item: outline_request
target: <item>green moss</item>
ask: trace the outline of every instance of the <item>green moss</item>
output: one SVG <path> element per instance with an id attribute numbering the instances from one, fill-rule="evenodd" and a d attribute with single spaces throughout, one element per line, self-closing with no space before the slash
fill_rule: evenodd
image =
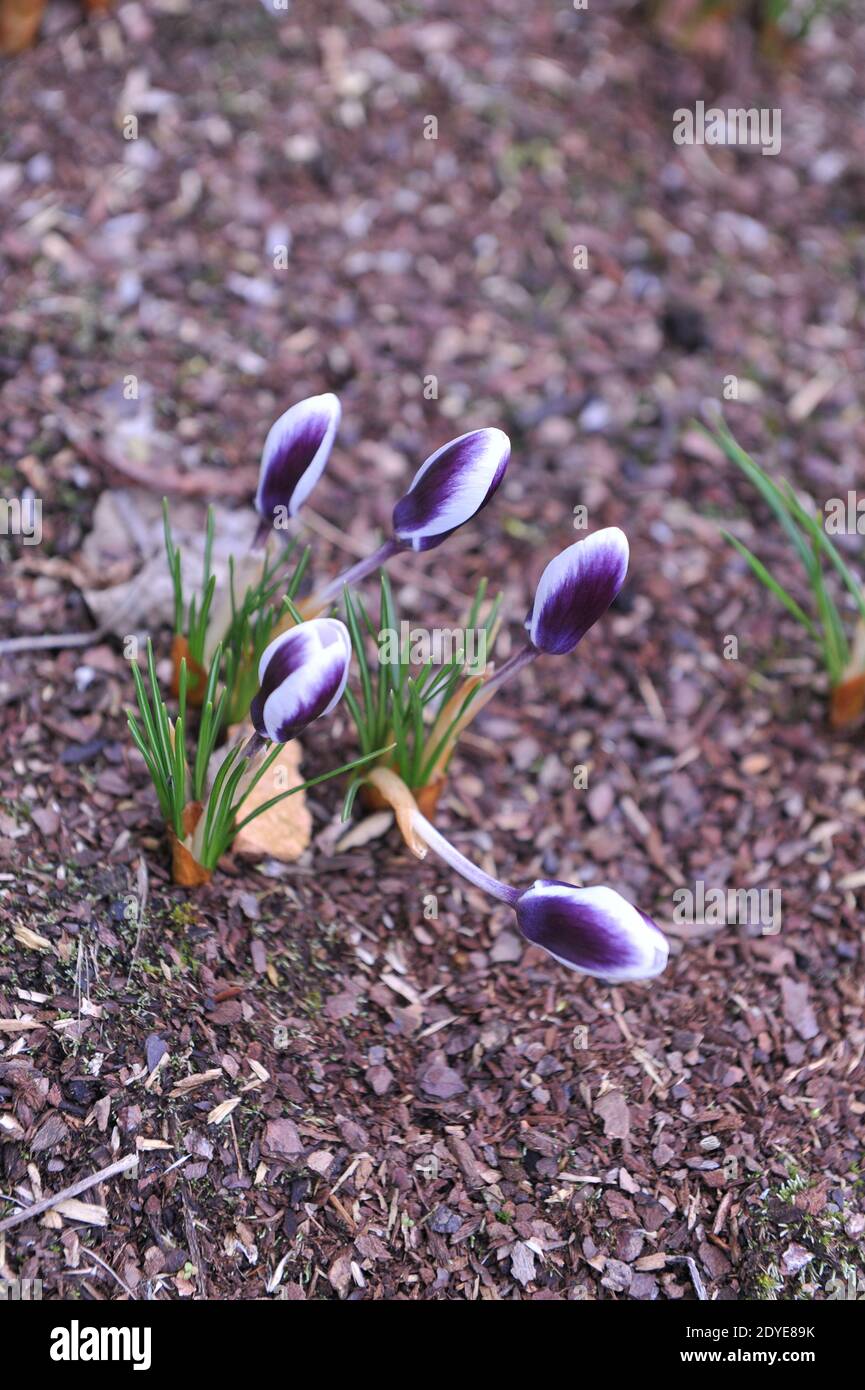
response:
<path id="1" fill-rule="evenodd" d="M 843 1209 L 830 1201 L 816 1215 L 795 1204 L 796 1197 L 812 1189 L 816 1182 L 791 1159 L 786 1160 L 787 1180 L 762 1192 L 753 1217 L 744 1231 L 747 1246 L 743 1283 L 743 1294 L 762 1301 L 798 1301 L 833 1300 L 865 1296 L 865 1266 L 861 1245 L 846 1233 L 845 1224 L 854 1207 L 846 1201 Z M 784 1271 L 784 1253 L 793 1242 L 807 1251 L 812 1257 L 799 1272 L 789 1274 Z M 858 1175 L 851 1184 L 838 1183 L 844 1195 L 857 1193 L 862 1185 Z"/>

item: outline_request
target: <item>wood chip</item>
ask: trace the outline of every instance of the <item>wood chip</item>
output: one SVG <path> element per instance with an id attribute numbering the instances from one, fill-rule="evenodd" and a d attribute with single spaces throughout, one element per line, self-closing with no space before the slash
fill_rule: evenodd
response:
<path id="1" fill-rule="evenodd" d="M 52 941 L 42 936 L 23 925 L 16 925 L 13 930 L 14 939 L 21 945 L 27 949 L 43 951 L 52 949 Z"/>
<path id="2" fill-rule="evenodd" d="M 216 1068 L 200 1073 L 195 1073 L 179 1080 L 171 1090 L 168 1095 L 173 1098 L 181 1097 L 201 1087 L 209 1084 L 219 1079 L 223 1074 L 221 1068 Z"/>
<path id="3" fill-rule="evenodd" d="M 208 1113 L 207 1120 L 208 1124 L 218 1125 L 224 1122 L 241 1102 L 241 1097 L 235 1097 L 226 1100 L 217 1105 Z"/>

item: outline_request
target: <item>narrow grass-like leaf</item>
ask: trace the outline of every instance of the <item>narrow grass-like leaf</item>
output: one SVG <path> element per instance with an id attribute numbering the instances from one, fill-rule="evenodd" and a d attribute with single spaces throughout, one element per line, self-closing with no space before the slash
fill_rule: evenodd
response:
<path id="1" fill-rule="evenodd" d="M 335 777 L 342 775 L 381 757 L 392 749 L 394 745 L 388 747 L 379 748 L 368 754 L 318 776 L 307 780 L 295 787 L 283 792 L 257 808 L 235 826 L 235 835 L 254 819 L 287 797 L 309 789 Z"/>
<path id="2" fill-rule="evenodd" d="M 357 795 L 364 781 L 363 777 L 358 776 L 353 778 L 348 787 L 345 796 L 341 816 L 343 822 L 347 821 L 351 815 Z"/>
<path id="3" fill-rule="evenodd" d="M 436 745 L 428 755 L 422 767 L 417 785 L 426 786 L 439 758 L 447 746 L 454 729 L 458 722 L 470 706 L 478 691 L 483 688 L 482 683 L 473 687 L 461 704 Z"/>
<path id="4" fill-rule="evenodd" d="M 133 740 L 141 753 L 150 774 L 160 807 L 161 814 L 166 823 L 173 823 L 173 810 L 169 786 L 161 770 L 153 756 L 151 749 L 146 740 L 132 714 L 128 713 L 127 718 L 129 727 Z"/>
<path id="5" fill-rule="evenodd" d="M 812 622 L 789 594 L 747 548 L 728 533 L 724 533 L 747 562 L 760 581 L 778 597 L 787 609 L 809 632 L 819 645 L 822 659 L 832 684 L 840 683 L 849 660 L 849 645 L 841 612 L 826 583 L 823 562 L 826 557 L 840 576 L 857 607 L 861 619 L 865 621 L 865 589 L 855 577 L 827 533 L 819 513 L 815 516 L 802 503 L 788 480 L 780 487 L 738 444 L 723 422 L 715 434 L 705 430 L 741 470 L 768 504 L 794 546 L 802 562 L 814 599 L 820 626 Z"/>
<path id="6" fill-rule="evenodd" d="M 182 815 L 186 800 L 186 775 L 185 734 L 183 720 L 178 717 L 174 729 L 174 748 L 173 795 L 175 815 L 175 822 L 182 824 Z"/>
<path id="7" fill-rule="evenodd" d="M 814 593 L 823 629 L 823 644 L 824 662 L 832 684 L 839 682 L 847 660 L 847 643 L 836 604 L 826 589 L 819 561 L 819 554 L 815 543 L 815 551 L 818 555 L 818 564 L 814 585 Z"/>
<path id="8" fill-rule="evenodd" d="M 814 623 L 795 600 L 774 578 L 763 563 L 740 541 L 728 531 L 722 529 L 722 534 L 746 561 L 756 576 L 784 605 L 787 609 L 806 629 L 815 640 L 820 640 L 819 632 Z"/>
<path id="9" fill-rule="evenodd" d="M 365 646 L 358 622 L 357 616 L 349 588 L 344 587 L 344 599 L 347 624 L 352 644 L 357 661 L 362 687 L 364 707 L 367 713 L 371 710 L 373 701 L 372 685 Z"/>
<path id="10" fill-rule="evenodd" d="M 347 688 L 344 695 L 344 699 L 356 727 L 363 754 L 368 752 L 368 732 L 366 722 L 353 692 Z"/>
<path id="11" fill-rule="evenodd" d="M 810 550 L 790 514 L 791 509 L 784 494 L 771 478 L 739 445 L 726 426 L 722 424 L 715 435 L 701 424 L 701 428 L 715 443 L 720 444 L 730 460 L 736 464 L 764 498 L 794 546 L 810 579 L 813 572 L 813 559 Z"/>
<path id="12" fill-rule="evenodd" d="M 809 533 L 812 539 L 824 554 L 826 554 L 840 575 L 845 585 L 855 601 L 861 616 L 865 619 L 865 591 L 852 573 L 832 540 L 827 534 L 823 526 L 807 513 L 790 489 L 788 499 L 791 510 Z"/>
<path id="13" fill-rule="evenodd" d="M 157 736 L 156 729 L 143 679 L 137 665 L 133 662 L 132 667 L 133 680 L 135 685 L 137 701 L 141 718 L 145 727 L 148 743 L 159 766 L 167 782 L 167 768 L 162 757 L 161 742 Z"/>
<path id="14" fill-rule="evenodd" d="M 409 775 L 409 786 L 416 786 L 420 772 L 424 750 L 424 707 L 413 682 L 409 680 L 408 686 L 409 700 L 409 712 L 412 723 L 413 745 Z"/>

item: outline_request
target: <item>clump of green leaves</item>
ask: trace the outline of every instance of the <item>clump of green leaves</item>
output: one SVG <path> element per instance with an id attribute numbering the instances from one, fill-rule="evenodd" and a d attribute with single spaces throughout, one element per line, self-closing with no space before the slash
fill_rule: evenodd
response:
<path id="1" fill-rule="evenodd" d="M 290 602 L 297 596 L 309 563 L 310 549 L 307 545 L 297 554 L 297 542 L 291 539 L 275 553 L 263 551 L 254 580 L 243 583 L 233 556 L 229 558 L 227 591 L 223 597 L 217 593 L 212 563 L 215 523 L 213 506 L 208 507 L 201 584 L 188 598 L 184 585 L 182 559 L 171 532 L 167 498 L 163 498 L 163 525 L 167 560 L 173 588 L 174 626 L 175 694 L 177 690 L 180 660 L 186 658 L 189 702 L 200 705 L 218 654 L 217 678 L 225 684 L 228 693 L 223 712 L 228 724 L 238 724 L 246 715 L 257 686 L 258 661 L 283 619 L 290 615 L 300 621 Z"/>
<path id="2" fill-rule="evenodd" d="M 359 691 L 346 690 L 345 699 L 355 724 L 361 751 L 365 754 L 392 742 L 396 745 L 386 760 L 412 791 L 417 791 L 442 774 L 451 753 L 455 727 L 471 705 L 483 683 L 483 665 L 491 653 L 497 629 L 501 595 L 495 596 L 482 619 L 488 581 L 480 581 L 462 630 L 439 629 L 438 651 L 425 652 L 423 635 L 417 638 L 400 617 L 389 579 L 382 570 L 377 626 L 361 598 L 344 589 L 345 614 L 359 673 Z M 467 662 L 465 634 L 476 635 L 479 651 L 478 670 Z M 363 776 L 354 779 L 347 792 L 344 815 L 348 817 Z M 369 661 L 368 645 L 375 644 L 375 660 Z"/>
<path id="3" fill-rule="evenodd" d="M 865 592 L 825 529 L 821 513 L 802 504 L 787 479 L 778 484 L 738 443 L 723 423 L 713 432 L 706 431 L 750 482 L 773 512 L 802 568 L 811 595 L 812 607 L 810 614 L 756 555 L 726 529 L 722 533 L 744 559 L 758 580 L 771 592 L 817 644 L 833 693 L 832 723 L 838 727 L 857 717 L 856 700 L 849 700 L 849 684 L 865 676 Z M 849 636 L 843 615 L 828 583 L 832 570 L 840 577 L 859 613 L 859 623 L 855 633 Z"/>
<path id="4" fill-rule="evenodd" d="M 212 505 L 208 507 L 206 525 L 202 579 L 200 589 L 194 593 L 187 604 L 184 591 L 182 557 L 174 543 L 170 523 L 167 497 L 162 497 L 163 527 L 167 560 L 172 584 L 174 604 L 174 635 L 185 639 L 189 655 L 197 666 L 204 666 L 204 651 L 216 583 L 216 577 L 212 570 L 212 559 L 215 525 L 214 509 Z"/>
<path id="5" fill-rule="evenodd" d="M 180 712 L 173 726 L 167 708 L 160 694 L 152 645 L 148 638 L 147 648 L 148 690 L 137 664 L 132 664 L 139 718 L 129 711 L 127 716 L 130 733 L 146 764 L 156 792 L 163 818 L 180 838 L 183 834 L 183 811 L 188 801 L 189 777 L 185 746 L 184 728 L 186 716 L 187 674 L 185 660 L 180 665 Z"/>
<path id="6" fill-rule="evenodd" d="M 817 18 L 821 15 L 841 8 L 842 0 L 693 0 L 687 5 L 672 5 L 669 0 L 644 0 L 639 11 L 658 27 L 684 45 L 694 43 L 703 24 L 711 21 L 728 25 L 737 21 L 746 25 L 757 34 L 762 50 L 773 57 L 783 53 L 785 45 L 803 41 Z"/>
<path id="7" fill-rule="evenodd" d="M 258 684 L 258 665 L 262 654 L 284 620 L 289 617 L 295 622 L 303 621 L 294 604 L 309 563 L 310 547 L 305 547 L 290 569 L 295 547 L 295 542 L 288 542 L 280 556 L 265 559 L 260 580 L 248 586 L 238 603 L 234 559 L 229 560 L 230 621 L 222 642 L 225 653 L 225 680 L 229 688 L 228 723 L 235 724 L 245 718 Z M 283 598 L 275 599 L 280 591 Z"/>
<path id="8" fill-rule="evenodd" d="M 187 749 L 187 676 L 185 659 L 180 664 L 178 714 L 173 724 L 160 693 L 152 645 L 148 639 L 147 650 L 148 689 L 136 663 L 132 667 L 139 715 L 128 712 L 129 731 L 149 770 L 163 817 L 179 842 L 190 841 L 195 860 L 204 869 L 211 872 L 241 830 L 285 798 L 355 769 L 381 755 L 381 746 L 369 751 L 367 755 L 274 795 L 238 820 L 239 809 L 279 756 L 283 744 L 270 744 L 254 735 L 247 744 L 236 744 L 227 751 L 205 800 L 209 764 L 217 744 L 227 692 L 224 686 L 217 695 L 217 674 L 221 665 L 219 648 L 211 666 L 193 758 Z M 187 833 L 183 813 L 190 803 L 204 803 L 195 831 Z"/>

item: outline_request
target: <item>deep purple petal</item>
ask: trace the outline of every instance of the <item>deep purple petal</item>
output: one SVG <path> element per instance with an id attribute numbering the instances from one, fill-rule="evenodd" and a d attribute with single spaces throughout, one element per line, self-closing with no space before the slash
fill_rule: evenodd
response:
<path id="1" fill-rule="evenodd" d="M 264 448 L 255 507 L 265 520 L 272 523 L 278 508 L 283 508 L 288 516 L 294 516 L 318 480 L 327 462 L 339 422 L 340 410 L 338 399 L 329 393 L 299 402 L 285 412 L 270 430 Z"/>
<path id="2" fill-rule="evenodd" d="M 304 623 L 286 631 L 283 639 L 275 648 L 268 660 L 261 678 L 260 693 L 265 701 L 285 680 L 312 660 L 319 650 L 319 644 L 314 633 L 306 630 Z"/>
<path id="3" fill-rule="evenodd" d="M 250 717 L 257 732 L 264 737 L 272 737 L 264 725 L 264 707 L 267 700 L 280 684 L 301 668 L 318 651 L 318 645 L 312 634 L 304 632 L 302 625 L 284 634 L 282 642 L 277 639 L 272 645 L 273 650 L 260 675 L 261 684 L 250 705 Z M 264 656 L 271 650 L 269 646 Z"/>
<path id="4" fill-rule="evenodd" d="M 250 704 L 249 711 L 249 717 L 256 732 L 262 737 L 266 738 L 268 737 L 263 720 L 264 701 L 260 689 L 253 698 Z"/>
<path id="5" fill-rule="evenodd" d="M 341 696 L 346 684 L 351 652 L 350 640 L 344 625 L 333 619 L 319 619 L 298 625 L 274 640 L 264 652 L 259 666 L 260 688 L 250 705 L 250 716 L 257 733 L 275 742 L 286 742 L 313 721 L 330 710 Z"/>
<path id="6" fill-rule="evenodd" d="M 503 432 L 493 429 L 484 429 L 468 433 L 446 444 L 427 459 L 416 475 L 407 493 L 393 508 L 393 527 L 395 537 L 419 551 L 435 548 L 460 526 L 477 514 L 488 504 L 504 477 L 510 453 L 510 444 Z"/>
<path id="7" fill-rule="evenodd" d="M 345 668 L 337 653 L 327 652 L 321 654 L 302 689 L 292 701 L 290 706 L 283 709 L 276 708 L 271 719 L 269 705 L 266 711 L 273 730 L 272 737 L 274 742 L 284 743 L 298 736 L 307 726 L 320 717 L 331 707 L 343 681 Z"/>
<path id="8" fill-rule="evenodd" d="M 595 622 L 605 613 L 622 586 L 627 573 L 628 544 L 623 532 L 614 527 L 604 529 L 574 544 L 554 558 L 546 568 L 537 587 L 534 605 L 526 621 L 533 645 L 540 650 L 552 654 L 561 654 L 571 651 Z"/>
<path id="9" fill-rule="evenodd" d="M 520 929 L 526 938 L 572 969 L 611 980 L 649 979 L 665 967 L 668 953 L 666 939 L 654 923 L 614 890 L 604 887 L 580 889 L 568 884 L 540 880 L 518 898 L 515 908 Z"/>

